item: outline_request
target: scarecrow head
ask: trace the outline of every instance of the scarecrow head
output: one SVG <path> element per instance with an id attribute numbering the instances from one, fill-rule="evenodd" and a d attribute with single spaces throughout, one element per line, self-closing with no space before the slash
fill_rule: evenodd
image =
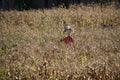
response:
<path id="1" fill-rule="evenodd" d="M 69 36 L 72 30 L 70 26 L 65 26 L 64 31 L 65 32 L 66 32 Z"/>

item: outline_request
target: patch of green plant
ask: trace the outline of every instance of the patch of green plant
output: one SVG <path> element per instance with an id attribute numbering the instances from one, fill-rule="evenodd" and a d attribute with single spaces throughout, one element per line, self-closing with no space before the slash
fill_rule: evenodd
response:
<path id="1" fill-rule="evenodd" d="M 3 51 L 1 47 L 0 50 L 1 53 Z"/>

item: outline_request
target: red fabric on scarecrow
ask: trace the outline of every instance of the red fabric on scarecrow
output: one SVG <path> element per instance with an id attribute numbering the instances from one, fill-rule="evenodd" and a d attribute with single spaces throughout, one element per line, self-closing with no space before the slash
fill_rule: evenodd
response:
<path id="1" fill-rule="evenodd" d="M 73 38 L 70 36 L 68 36 L 63 39 L 63 40 L 66 44 L 70 44 L 74 42 Z"/>

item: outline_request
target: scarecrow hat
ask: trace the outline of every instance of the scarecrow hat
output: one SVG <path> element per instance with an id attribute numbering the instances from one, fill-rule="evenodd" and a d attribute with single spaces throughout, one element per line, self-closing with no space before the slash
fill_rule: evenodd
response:
<path id="1" fill-rule="evenodd" d="M 71 31 L 72 30 L 70 26 L 65 26 L 64 31 L 65 32 L 69 30 Z"/>

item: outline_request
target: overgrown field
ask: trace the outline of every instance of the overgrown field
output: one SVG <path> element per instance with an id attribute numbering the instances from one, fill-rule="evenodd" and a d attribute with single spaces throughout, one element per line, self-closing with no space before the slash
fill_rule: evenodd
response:
<path id="1" fill-rule="evenodd" d="M 120 80 L 120 9 L 116 9 L 112 6 L 101 7 L 96 5 L 92 6 L 85 6 L 81 5 L 77 7 L 73 6 L 69 9 L 57 8 L 49 10 L 40 10 L 18 11 L 0 11 L 0 80 Z M 59 41 L 67 35 L 63 33 L 64 27 L 66 24 L 70 25 L 73 30 L 71 35 L 75 39 L 73 46 L 68 46 L 63 42 Z"/>

